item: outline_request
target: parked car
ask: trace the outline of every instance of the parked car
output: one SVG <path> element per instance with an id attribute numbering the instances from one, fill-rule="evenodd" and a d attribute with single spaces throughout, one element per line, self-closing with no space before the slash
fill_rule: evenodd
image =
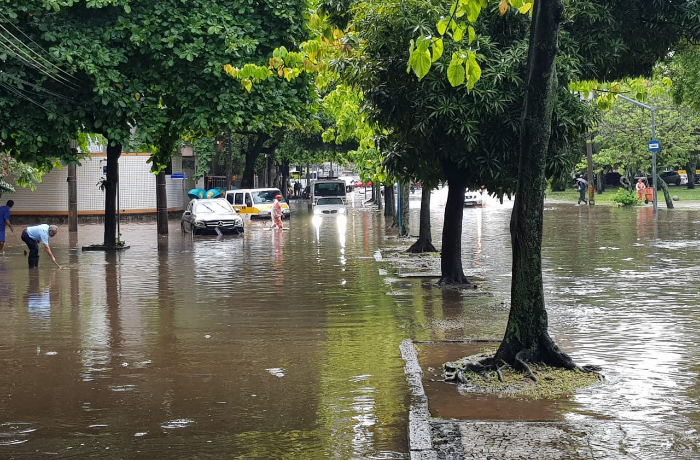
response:
<path id="1" fill-rule="evenodd" d="M 659 174 L 659 175 L 663 181 L 664 180 L 667 184 L 670 184 L 681 185 L 682 180 L 680 174 L 676 171 L 664 171 Z"/>
<path id="2" fill-rule="evenodd" d="M 482 206 L 483 200 L 482 201 L 483 196 L 481 191 L 473 191 L 467 190 L 465 194 L 464 201 L 464 206 Z"/>
<path id="3" fill-rule="evenodd" d="M 677 171 L 664 171 L 659 173 L 662 180 L 668 184 L 681 185 L 682 181 L 681 176 Z M 636 183 L 638 179 L 642 179 L 648 187 L 652 185 L 652 179 L 651 175 L 641 176 L 634 176 L 634 183 Z M 658 183 L 657 188 L 658 190 Z"/>
<path id="4" fill-rule="evenodd" d="M 342 199 L 338 197 L 328 197 L 324 198 L 319 198 L 316 204 L 313 209 L 314 215 L 344 215 L 346 212 L 346 207 Z"/>
<path id="5" fill-rule="evenodd" d="M 192 235 L 210 233 L 217 233 L 217 229 L 223 233 L 230 232 L 228 233 L 241 234 L 244 230 L 243 220 L 225 198 L 214 198 L 212 199 L 195 199 L 191 200 L 181 218 L 181 229 L 183 233 L 188 232 L 192 233 Z"/>

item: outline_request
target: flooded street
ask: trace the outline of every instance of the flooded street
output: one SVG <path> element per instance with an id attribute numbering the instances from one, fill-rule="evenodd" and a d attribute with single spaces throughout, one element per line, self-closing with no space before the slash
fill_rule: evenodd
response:
<path id="1" fill-rule="evenodd" d="M 268 230 L 268 222 L 248 222 L 242 236 L 181 236 L 179 221 L 171 221 L 169 238 L 157 237 L 155 223 L 121 223 L 121 234 L 131 248 L 118 254 L 80 251 L 80 246 L 102 242 L 102 226 L 81 225 L 77 238 L 63 226 L 51 246 L 63 270 L 53 269 L 42 250 L 39 269 L 30 274 L 20 246 L 9 239 L 0 267 L 0 458 L 149 458 L 377 459 L 408 458 L 407 432 L 409 396 L 398 346 L 405 337 L 420 340 L 501 339 L 507 318 L 510 283 L 509 205 L 491 200 L 481 208 L 465 208 L 463 242 L 464 269 L 480 286 L 476 291 L 443 290 L 434 286 L 436 279 L 401 278 L 388 263 L 376 260 L 378 250 L 410 244 L 396 239 L 379 212 L 362 206 L 363 195 L 357 192 L 345 222 L 330 217 L 314 224 L 305 202 L 292 203 L 293 215 L 285 232 Z M 568 204 L 547 204 L 543 258 L 551 335 L 578 363 L 603 365 L 606 383 L 580 392 L 572 400 L 513 409 L 510 417 L 548 419 L 591 417 L 666 422 L 692 433 L 700 427 L 698 404 L 700 273 L 700 209 L 661 210 L 655 229 L 650 208 L 579 207 Z M 429 396 L 434 415 L 468 418 L 499 418 L 510 408 L 487 401 L 460 400 L 453 385 Z M 433 194 L 433 239 L 439 244 L 445 191 Z M 417 234 L 420 193 L 411 196 L 411 234 Z"/>

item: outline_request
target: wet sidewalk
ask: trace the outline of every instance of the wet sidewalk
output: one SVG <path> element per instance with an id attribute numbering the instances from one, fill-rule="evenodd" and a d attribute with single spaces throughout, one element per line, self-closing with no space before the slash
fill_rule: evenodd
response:
<path id="1" fill-rule="evenodd" d="M 445 419 L 430 417 L 429 403 L 422 384 L 423 375 L 414 343 L 405 339 L 400 348 L 405 364 L 404 368 L 412 395 L 409 416 L 410 459 L 421 460 L 447 459 L 451 460 L 464 459 L 494 460 L 509 459 L 608 459 L 612 460 L 643 459 L 688 459 L 699 458 L 700 437 L 696 431 L 666 423 L 642 423 L 637 421 L 603 420 L 577 416 L 565 421 L 540 422 L 530 421 L 481 421 Z M 455 398 L 461 397 L 455 392 Z"/>

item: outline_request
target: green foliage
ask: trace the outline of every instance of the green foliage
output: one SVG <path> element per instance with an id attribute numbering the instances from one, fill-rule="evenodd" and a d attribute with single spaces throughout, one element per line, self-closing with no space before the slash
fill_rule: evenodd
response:
<path id="1" fill-rule="evenodd" d="M 18 161 L 6 154 L 0 153 L 0 179 L 1 185 L 5 192 L 14 193 L 14 187 L 1 179 L 11 177 L 16 185 L 23 187 L 28 187 L 33 191 L 37 183 L 41 183 L 43 174 L 47 171 L 47 168 L 35 167 L 25 163 Z"/>
<path id="2" fill-rule="evenodd" d="M 642 171 L 651 172 L 651 155 L 646 146 L 651 137 L 651 117 L 650 112 L 624 100 L 618 98 L 609 109 L 599 111 L 600 121 L 596 127 L 597 134 L 594 140 L 599 151 L 593 155 L 594 169 L 598 172 L 616 169 L 633 175 Z M 676 167 L 685 165 L 700 147 L 700 116 L 689 108 L 675 105 L 672 99 L 670 82 L 664 75 L 668 68 L 660 66 L 654 79 L 644 81 L 643 86 L 639 86 L 638 80 L 633 80 L 631 86 L 624 82 L 619 83 L 620 88 L 630 87 L 635 89 L 637 95 L 642 95 L 646 104 L 655 107 L 656 136 L 663 148 L 657 154 L 657 164 L 662 167 Z M 582 161 L 578 167 L 582 171 L 585 166 Z"/>
<path id="3" fill-rule="evenodd" d="M 674 58 L 670 66 L 670 70 L 674 83 L 672 89 L 672 93 L 676 104 L 681 105 L 686 105 L 692 108 L 695 112 L 700 114 L 700 48 L 693 46 L 677 54 Z"/>
<path id="4" fill-rule="evenodd" d="M 472 89 L 481 76 L 481 68 L 477 60 L 478 47 L 471 47 L 476 37 L 475 25 L 483 9 L 487 7 L 488 0 L 458 0 L 452 3 L 449 13 L 440 17 L 436 24 L 437 31 L 441 38 L 436 38 L 430 35 L 422 35 L 415 40 L 410 40 L 409 56 L 407 72 L 413 71 L 420 80 L 428 74 L 432 63 L 440 59 L 443 54 L 443 37 L 450 35 L 454 43 L 462 42 L 465 32 L 468 34 L 468 48 L 458 48 L 453 54 L 447 69 L 448 80 L 452 86 L 461 86 L 466 79 L 468 89 Z M 499 7 L 499 12 L 501 16 L 508 12 L 508 3 L 521 13 L 525 14 L 531 11 L 534 0 L 500 0 Z"/>
<path id="5" fill-rule="evenodd" d="M 612 201 L 622 206 L 630 206 L 637 205 L 638 203 L 636 191 L 629 191 L 623 188 L 619 188 L 614 196 L 613 195 Z"/>
<path id="6" fill-rule="evenodd" d="M 308 80 L 300 79 L 294 83 L 272 81 L 250 94 L 223 73 L 223 65 L 232 62 L 264 62 L 277 45 L 295 46 L 306 35 L 302 18 L 306 2 L 289 0 L 264 0 L 254 7 L 241 0 L 196 0 L 185 2 L 154 0 L 147 2 L 110 1 L 30 0 L 19 2 L 0 0 L 4 27 L 20 29 L 37 44 L 35 51 L 43 56 L 43 62 L 62 67 L 62 72 L 51 70 L 66 79 L 58 82 L 10 54 L 4 78 L 12 78 L 12 89 L 0 85 L 0 127 L 0 140 L 5 150 L 25 161 L 51 163 L 50 156 L 61 155 L 66 161 L 76 157 L 68 147 L 68 140 L 76 138 L 78 131 L 99 132 L 111 141 L 127 145 L 132 137 L 132 127 L 136 125 L 140 142 L 153 148 L 152 169 L 156 173 L 167 164 L 173 151 L 173 143 L 185 130 L 205 135 L 225 129 L 244 131 L 272 131 L 284 124 L 296 125 L 313 104 L 314 96 L 308 91 Z M 15 92 L 27 90 L 17 81 L 20 77 L 34 85 L 36 104 L 27 105 Z"/>

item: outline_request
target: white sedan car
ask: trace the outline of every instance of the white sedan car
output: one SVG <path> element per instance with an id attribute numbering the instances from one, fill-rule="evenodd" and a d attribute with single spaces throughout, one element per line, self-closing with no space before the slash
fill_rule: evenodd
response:
<path id="1" fill-rule="evenodd" d="M 346 211 L 346 206 L 341 198 L 333 197 L 326 198 L 319 198 L 316 204 L 313 209 L 314 216 L 339 215 L 345 215 Z"/>
<path id="2" fill-rule="evenodd" d="M 467 190 L 465 194 L 464 201 L 464 207 L 473 206 L 482 206 L 483 202 L 483 196 L 481 191 L 471 191 Z"/>

